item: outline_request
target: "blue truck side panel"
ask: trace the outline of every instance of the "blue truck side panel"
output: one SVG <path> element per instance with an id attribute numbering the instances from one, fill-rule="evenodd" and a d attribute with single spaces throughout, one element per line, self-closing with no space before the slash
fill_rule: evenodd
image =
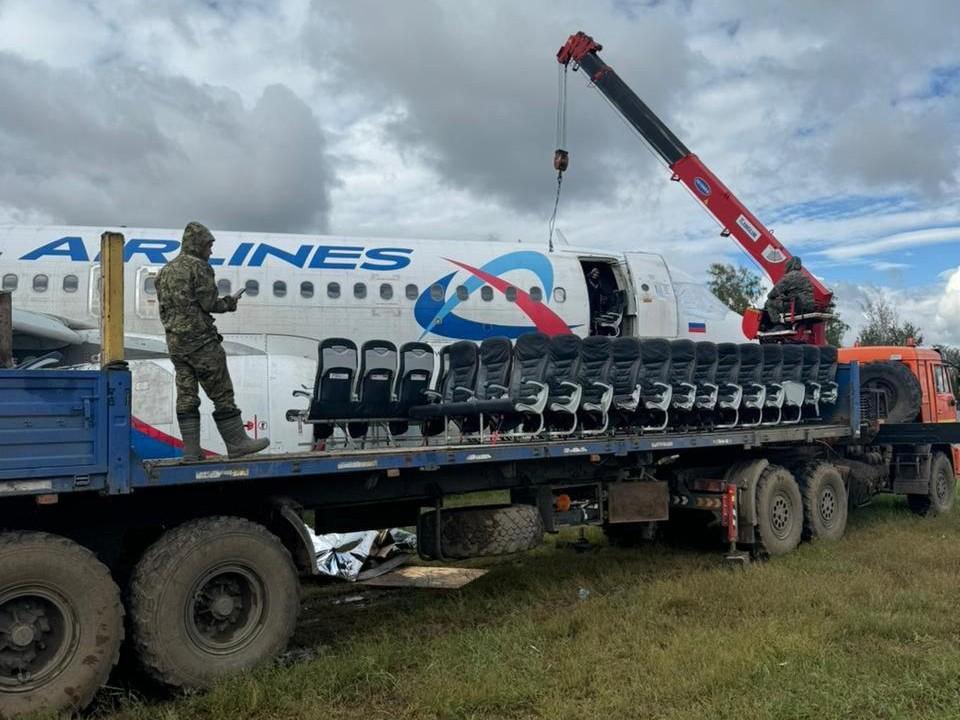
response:
<path id="1" fill-rule="evenodd" d="M 75 489 L 102 489 L 107 487 L 109 475 L 129 479 L 129 404 L 130 376 L 126 371 L 112 372 L 51 370 L 27 371 L 0 370 L 0 484 L 0 494 L 18 494 L 25 490 L 35 492 L 63 492 Z"/>

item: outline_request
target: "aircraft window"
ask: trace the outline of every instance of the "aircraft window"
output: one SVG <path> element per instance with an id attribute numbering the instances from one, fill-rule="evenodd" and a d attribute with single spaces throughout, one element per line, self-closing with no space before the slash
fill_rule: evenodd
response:
<path id="1" fill-rule="evenodd" d="M 493 300 L 494 293 L 492 288 L 488 285 L 484 285 L 481 289 L 481 299 L 488 302 Z"/>
<path id="2" fill-rule="evenodd" d="M 143 288 L 145 293 L 149 295 L 156 295 L 156 276 L 152 275 L 147 275 L 144 280 Z"/>
<path id="3" fill-rule="evenodd" d="M 512 286 L 508 286 L 505 293 L 506 298 L 508 302 L 515 302 L 517 298 L 517 289 Z"/>
<path id="4" fill-rule="evenodd" d="M 300 293 L 301 297 L 306 298 L 312 298 L 314 295 L 314 287 L 313 282 L 305 281 L 300 283 Z"/>
<path id="5" fill-rule="evenodd" d="M 444 298 L 444 289 L 438 282 L 430 286 L 430 296 L 432 300 L 437 301 L 442 301 Z"/>
<path id="6" fill-rule="evenodd" d="M 245 286 L 245 291 L 248 296 L 252 297 L 256 297 L 259 293 L 259 281 L 250 279 L 246 281 Z"/>
<path id="7" fill-rule="evenodd" d="M 18 275 L 10 273 L 12 274 L 4 274 L 0 287 L 4 291 L 10 292 L 16 290 L 18 286 Z"/>
<path id="8" fill-rule="evenodd" d="M 529 294 L 531 299 L 535 302 L 541 302 L 543 298 L 543 293 L 541 288 L 537 286 L 534 286 L 530 288 Z"/>
<path id="9" fill-rule="evenodd" d="M 47 275 L 43 274 L 39 274 L 34 276 L 32 285 L 35 292 L 44 292 L 48 289 L 49 279 Z"/>
<path id="10" fill-rule="evenodd" d="M 417 284 L 407 284 L 405 290 L 405 295 L 407 299 L 412 300 L 416 300 L 419 294 L 419 290 Z"/>
<path id="11" fill-rule="evenodd" d="M 554 289 L 553 297 L 555 302 L 560 303 L 565 302 L 566 298 L 566 290 L 562 287 L 558 287 Z"/>
<path id="12" fill-rule="evenodd" d="M 340 297 L 341 289 L 339 283 L 335 282 L 330 282 L 327 286 L 327 295 L 329 298 L 336 299 Z"/>
<path id="13" fill-rule="evenodd" d="M 221 296 L 231 294 L 231 290 L 232 288 L 230 280 L 226 278 L 222 278 L 217 281 L 217 285 L 218 291 Z"/>
<path id="14" fill-rule="evenodd" d="M 380 285 L 379 293 L 380 291 L 380 298 L 384 300 L 388 300 L 392 299 L 393 295 L 393 289 L 391 284 L 387 283 L 384 283 Z"/>
<path id="15" fill-rule="evenodd" d="M 463 301 L 467 300 L 469 296 L 469 292 L 467 288 L 463 285 L 458 285 L 456 289 L 456 294 L 458 299 Z"/>
<path id="16" fill-rule="evenodd" d="M 287 293 L 287 286 L 285 281 L 278 281 L 273 282 L 273 295 L 276 297 L 285 297 Z"/>
<path id="17" fill-rule="evenodd" d="M 72 293 L 77 291 L 79 286 L 79 281 L 77 275 L 69 274 L 64 276 L 62 286 L 63 292 Z"/>
<path id="18" fill-rule="evenodd" d="M 354 284 L 353 289 L 353 293 L 355 298 L 360 299 L 365 299 L 367 294 L 367 289 L 365 283 L 359 282 Z"/>

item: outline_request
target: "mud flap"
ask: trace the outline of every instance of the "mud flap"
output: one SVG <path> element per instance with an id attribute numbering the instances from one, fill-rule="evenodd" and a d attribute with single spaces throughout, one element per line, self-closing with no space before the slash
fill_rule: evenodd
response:
<path id="1" fill-rule="evenodd" d="M 756 543 L 755 528 L 757 523 L 756 508 L 756 487 L 759 479 L 764 470 L 768 467 L 769 461 L 761 458 L 744 461 L 732 465 L 727 471 L 723 479 L 724 484 L 735 484 L 738 489 L 737 499 L 738 515 L 738 542 L 751 545 Z"/>

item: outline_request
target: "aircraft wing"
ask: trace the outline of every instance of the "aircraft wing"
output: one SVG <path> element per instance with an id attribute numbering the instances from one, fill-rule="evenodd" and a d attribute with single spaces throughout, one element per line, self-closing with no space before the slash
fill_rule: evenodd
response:
<path id="1" fill-rule="evenodd" d="M 65 346 L 78 344 L 83 341 L 80 335 L 69 322 L 60 317 L 24 310 L 12 309 L 12 321 L 15 347 L 28 347 L 38 350 L 58 349 Z"/>

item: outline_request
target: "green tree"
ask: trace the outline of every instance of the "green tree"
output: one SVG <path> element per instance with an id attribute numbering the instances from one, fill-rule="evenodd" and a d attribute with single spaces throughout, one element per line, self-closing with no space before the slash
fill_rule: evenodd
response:
<path id="1" fill-rule="evenodd" d="M 755 306 L 764 293 L 763 284 L 760 276 L 744 267 L 736 267 L 730 264 L 712 263 L 708 269 L 708 286 L 712 293 L 733 311 L 742 315 L 747 308 Z"/>
<path id="2" fill-rule="evenodd" d="M 894 306 L 887 300 L 881 298 L 876 300 L 868 300 L 861 306 L 867 323 L 861 330 L 857 339 L 858 344 L 867 346 L 886 345 L 904 346 L 909 338 L 917 344 L 921 344 L 923 340 L 922 329 L 907 320 L 902 323 Z"/>
<path id="3" fill-rule="evenodd" d="M 842 346 L 844 334 L 850 330 L 850 326 L 844 322 L 835 309 L 832 311 L 835 316 L 826 322 L 826 339 L 828 344 L 838 348 Z"/>

